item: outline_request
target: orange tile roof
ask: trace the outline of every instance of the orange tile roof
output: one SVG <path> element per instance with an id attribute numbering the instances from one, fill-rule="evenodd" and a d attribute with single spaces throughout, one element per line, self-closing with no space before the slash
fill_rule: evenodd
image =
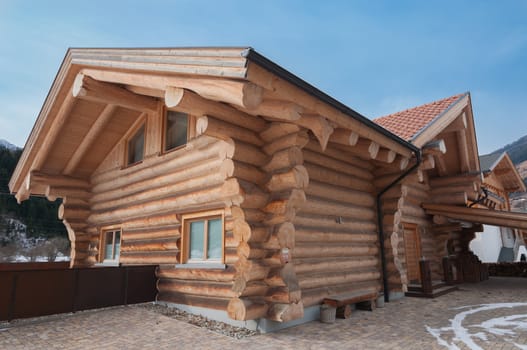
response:
<path id="1" fill-rule="evenodd" d="M 374 119 L 373 121 L 383 127 L 402 138 L 409 141 L 413 139 L 418 133 L 429 125 L 433 121 L 457 102 L 462 96 L 466 95 L 466 92 L 443 99 L 405 110 L 392 114 Z"/>

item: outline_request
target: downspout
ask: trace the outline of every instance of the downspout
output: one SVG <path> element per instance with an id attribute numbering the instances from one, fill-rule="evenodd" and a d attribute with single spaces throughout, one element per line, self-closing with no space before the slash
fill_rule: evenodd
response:
<path id="1" fill-rule="evenodd" d="M 387 266 L 385 253 L 384 240 L 383 216 L 382 213 L 382 205 L 381 196 L 394 186 L 411 173 L 421 164 L 422 160 L 421 151 L 417 148 L 413 146 L 416 157 L 416 163 L 386 187 L 377 194 L 376 198 L 378 227 L 379 233 L 379 239 L 381 259 L 382 272 L 383 280 L 383 284 L 384 298 L 385 302 L 390 302 L 389 293 L 389 289 L 387 271 Z"/>

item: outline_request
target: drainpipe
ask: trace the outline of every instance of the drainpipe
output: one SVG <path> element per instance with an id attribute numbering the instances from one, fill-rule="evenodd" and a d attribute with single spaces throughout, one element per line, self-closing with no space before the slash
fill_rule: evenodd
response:
<path id="1" fill-rule="evenodd" d="M 383 216 L 382 211 L 382 205 L 381 196 L 394 186 L 411 173 L 421 164 L 422 160 L 421 151 L 417 148 L 413 146 L 416 157 L 416 162 L 411 168 L 406 171 L 386 187 L 377 194 L 376 199 L 377 211 L 377 215 L 379 235 L 379 239 L 381 259 L 383 282 L 384 298 L 385 302 L 390 302 L 389 293 L 389 289 L 387 273 L 387 266 L 385 253 L 384 240 Z"/>

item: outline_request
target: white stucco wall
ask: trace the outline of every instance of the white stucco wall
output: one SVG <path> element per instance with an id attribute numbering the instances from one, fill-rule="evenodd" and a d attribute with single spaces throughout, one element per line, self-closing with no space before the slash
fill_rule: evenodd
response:
<path id="1" fill-rule="evenodd" d="M 497 262 L 500 252 L 502 245 L 501 231 L 499 227 L 487 225 L 484 225 L 484 231 L 476 233 L 476 237 L 471 241 L 469 246 L 472 252 L 477 255 L 482 262 Z"/>

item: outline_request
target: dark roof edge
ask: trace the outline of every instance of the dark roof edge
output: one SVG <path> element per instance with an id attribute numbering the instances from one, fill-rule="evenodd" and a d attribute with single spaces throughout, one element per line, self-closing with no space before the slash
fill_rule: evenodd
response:
<path id="1" fill-rule="evenodd" d="M 278 65 L 257 52 L 252 48 L 248 48 L 240 54 L 247 59 L 255 63 L 275 74 L 279 77 L 298 87 L 306 92 L 330 105 L 338 110 L 367 125 L 380 133 L 417 153 L 419 150 L 417 147 L 370 120 L 337 100 L 318 89 L 297 76 Z"/>

